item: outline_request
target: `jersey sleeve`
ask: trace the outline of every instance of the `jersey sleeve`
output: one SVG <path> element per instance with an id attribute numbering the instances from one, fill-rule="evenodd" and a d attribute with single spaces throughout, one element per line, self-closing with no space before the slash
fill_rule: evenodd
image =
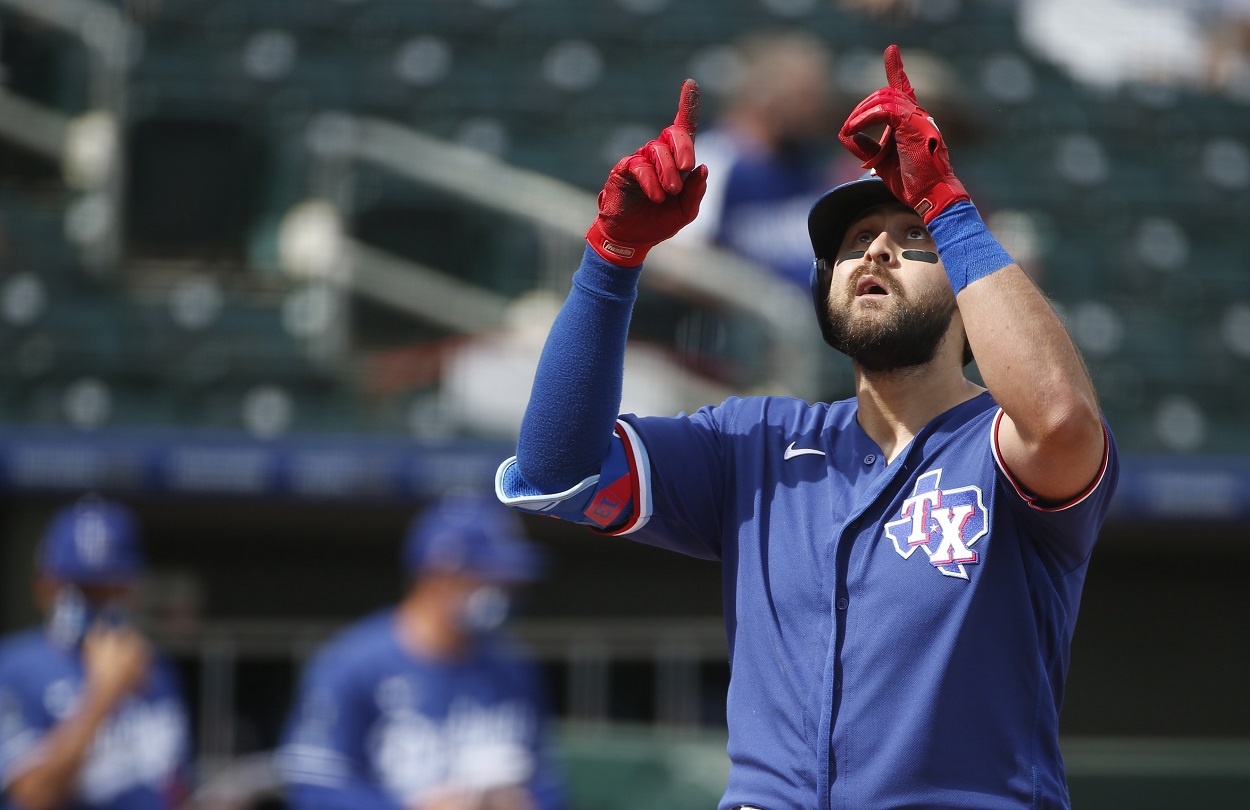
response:
<path id="1" fill-rule="evenodd" d="M 993 418 L 991 433 L 991 448 L 1000 478 L 1014 497 L 1016 511 L 1062 572 L 1070 571 L 1089 558 L 1118 483 L 1119 459 L 1113 436 L 1104 421 L 1104 452 L 1100 468 L 1085 490 L 1063 503 L 1052 503 L 1041 500 L 1029 493 L 1015 478 L 1003 461 L 998 444 L 998 431 L 1004 412 L 1000 409 Z"/>
<path id="2" fill-rule="evenodd" d="M 588 525 L 611 534 L 629 534 L 646 524 L 650 514 L 645 492 L 640 489 L 639 472 L 649 467 L 645 449 L 633 428 L 618 420 L 608 450 L 597 473 L 560 492 L 547 493 L 529 483 L 521 473 L 515 456 L 504 462 L 496 473 L 496 495 L 507 505 L 526 511 Z"/>
<path id="3" fill-rule="evenodd" d="M 370 779 L 363 750 L 363 723 L 362 698 L 347 672 L 333 666 L 324 653 L 313 660 L 304 675 L 284 737 L 277 754 L 277 764 L 284 784 L 287 801 L 292 810 L 404 810 L 401 806 Z"/>
<path id="4" fill-rule="evenodd" d="M 719 541 L 727 464 L 720 426 L 725 405 L 675 417 L 641 417 L 626 414 L 618 419 L 610 447 L 598 473 L 559 493 L 544 493 L 525 483 L 512 458 L 502 464 L 496 475 L 496 493 L 502 502 L 519 509 L 584 524 L 606 535 L 629 535 L 632 539 L 705 559 L 720 559 Z"/>

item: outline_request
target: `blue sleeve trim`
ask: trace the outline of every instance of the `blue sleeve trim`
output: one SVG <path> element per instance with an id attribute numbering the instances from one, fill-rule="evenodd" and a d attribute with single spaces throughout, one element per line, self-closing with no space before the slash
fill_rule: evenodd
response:
<path id="1" fill-rule="evenodd" d="M 553 493 L 545 493 L 527 481 L 519 469 L 515 457 L 504 462 L 497 471 L 495 485 L 497 497 L 505 504 L 531 513 L 542 514 L 614 533 L 613 528 L 636 523 L 634 506 L 637 500 L 637 476 L 631 463 L 633 444 L 617 433 L 611 442 L 598 474 L 587 477 L 568 489 Z"/>
<path id="2" fill-rule="evenodd" d="M 960 201 L 946 209 L 930 222 L 928 228 L 934 240 L 953 289 L 956 294 L 969 284 L 1015 262 L 989 231 L 974 205 L 967 201 Z"/>
<path id="3" fill-rule="evenodd" d="M 501 464 L 497 471 L 495 482 L 496 495 L 503 504 L 529 512 L 578 521 L 581 511 L 588 505 L 595 491 L 595 486 L 602 477 L 598 474 L 587 477 L 568 489 L 554 493 L 545 493 L 525 480 L 517 465 L 517 457 L 513 456 Z"/>

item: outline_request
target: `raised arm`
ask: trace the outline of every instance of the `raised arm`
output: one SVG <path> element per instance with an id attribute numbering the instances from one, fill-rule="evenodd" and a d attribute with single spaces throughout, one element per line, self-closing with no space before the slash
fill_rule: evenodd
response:
<path id="1" fill-rule="evenodd" d="M 1094 388 L 1077 350 L 1051 306 L 1029 278 L 1014 263 L 969 284 L 956 297 L 982 378 L 1006 414 L 998 429 L 997 444 L 1004 464 L 1027 490 L 1046 501 L 1064 502 L 1080 494 L 1094 481 L 1104 461 L 1105 436 Z"/>
<path id="2" fill-rule="evenodd" d="M 905 73 L 897 46 L 890 45 L 885 57 L 888 86 L 867 97 L 851 114 L 839 135 L 844 145 L 878 173 L 898 198 L 917 209 L 930 229 L 957 298 L 959 310 L 982 378 L 1005 414 L 998 427 L 996 442 L 1003 464 L 1030 494 L 1046 501 L 1063 502 L 1081 494 L 1098 476 L 1106 450 L 1106 440 L 1094 388 L 1076 347 L 1048 301 L 989 232 L 952 169 L 946 144 L 932 118 L 919 105 Z M 878 140 L 870 139 L 864 131 L 883 124 L 887 128 Z"/>
<path id="3" fill-rule="evenodd" d="M 682 85 L 678 111 L 673 124 L 663 130 L 658 138 L 617 162 L 598 197 L 599 213 L 587 232 L 587 249 L 570 293 L 551 330 L 542 354 L 518 440 L 517 468 L 527 485 L 548 494 L 564 491 L 597 472 L 607 452 L 621 399 L 625 344 L 641 266 L 648 251 L 694 219 L 706 187 L 707 169 L 695 164 L 694 142 L 698 123 L 700 100 L 698 84 L 688 78 Z"/>

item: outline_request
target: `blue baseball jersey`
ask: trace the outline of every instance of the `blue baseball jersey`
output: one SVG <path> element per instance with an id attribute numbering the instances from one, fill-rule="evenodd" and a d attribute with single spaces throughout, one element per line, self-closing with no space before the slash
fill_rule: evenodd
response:
<path id="1" fill-rule="evenodd" d="M 400 810 L 417 806 L 444 790 L 483 791 L 515 785 L 527 786 L 538 808 L 548 810 L 564 806 L 560 776 L 549 746 L 545 697 L 539 670 L 522 652 L 497 633 L 487 637 L 465 658 L 453 661 L 426 659 L 400 646 L 391 609 L 364 619 L 329 642 L 308 664 L 278 759 L 287 789 L 287 798 L 293 810 Z"/>
<path id="2" fill-rule="evenodd" d="M 191 750 L 188 719 L 179 685 L 170 667 L 159 659 L 152 667 L 142 689 L 124 698 L 98 731 L 85 756 L 73 800 L 64 810 L 163 810 L 179 806 L 185 795 Z M 38 762 L 40 740 L 75 708 L 84 684 L 84 666 L 78 651 L 53 644 L 42 629 L 33 629 L 8 638 L 0 646 L 0 773 L 5 791 L 0 800 L 2 810 L 20 810 L 7 796 L 7 789 L 14 779 Z"/>
<path id="3" fill-rule="evenodd" d="M 1069 806 L 1057 729 L 1071 640 L 1090 554 L 1117 480 L 1117 455 L 1108 432 L 1103 467 L 1087 491 L 1066 504 L 1039 504 L 1016 484 L 997 456 L 996 433 L 1002 412 L 987 392 L 936 417 L 890 464 L 857 422 L 855 400 L 818 405 L 781 397 L 736 398 L 679 418 L 622 416 L 602 472 L 566 493 L 545 498 L 519 485 L 512 460 L 502 466 L 496 486 L 503 501 L 519 507 L 575 519 L 643 542 L 720 562 L 731 671 L 727 708 L 731 770 L 721 809 L 743 804 L 768 808 L 1046 808 Z"/>

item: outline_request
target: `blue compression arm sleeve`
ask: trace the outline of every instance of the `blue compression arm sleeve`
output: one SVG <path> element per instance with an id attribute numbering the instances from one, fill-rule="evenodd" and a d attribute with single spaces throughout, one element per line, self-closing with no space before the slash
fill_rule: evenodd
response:
<path id="1" fill-rule="evenodd" d="M 928 226 L 956 294 L 970 283 L 1013 263 L 1011 257 L 986 227 L 974 205 L 967 201 L 960 201 L 951 206 L 932 220 Z"/>
<path id="2" fill-rule="evenodd" d="M 642 266 L 626 269 L 606 262 L 588 246 L 578 271 L 574 274 L 572 289 L 550 331 L 535 376 L 532 392 L 521 426 L 517 450 L 517 466 L 526 482 L 544 492 L 559 492 L 598 472 L 607 451 L 621 403 L 626 339 Z"/>

